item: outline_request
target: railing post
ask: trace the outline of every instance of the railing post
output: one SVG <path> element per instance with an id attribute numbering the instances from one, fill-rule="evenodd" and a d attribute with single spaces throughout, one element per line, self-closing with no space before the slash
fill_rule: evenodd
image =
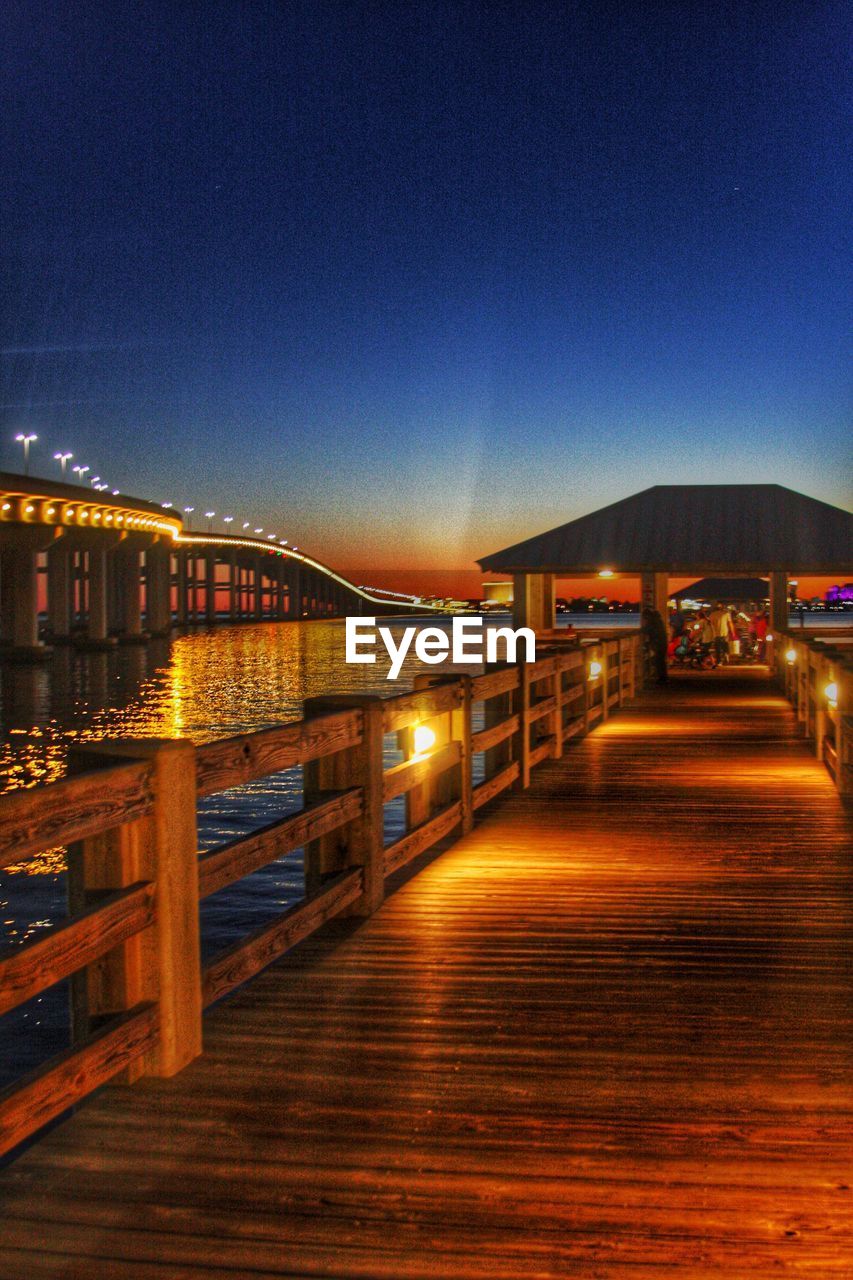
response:
<path id="1" fill-rule="evenodd" d="M 517 664 L 518 674 L 518 684 L 515 697 L 515 708 L 519 717 L 518 744 L 519 773 L 518 788 L 525 789 L 529 788 L 531 770 L 530 765 L 530 728 L 528 717 L 531 704 L 531 678 L 530 665 L 522 660 Z"/>
<path id="2" fill-rule="evenodd" d="M 104 891 L 146 881 L 155 885 L 155 921 L 152 927 L 131 939 L 89 967 L 77 982 L 74 994 L 75 1039 L 87 1034 L 94 1020 L 146 1001 L 157 1002 L 159 1015 L 158 1044 L 128 1070 L 130 1080 L 144 1074 L 171 1077 L 202 1052 L 198 868 L 195 748 L 185 740 L 127 740 L 74 749 L 71 770 L 78 772 L 128 759 L 148 760 L 152 770 L 153 810 L 151 814 L 84 842 L 78 856 L 73 855 L 68 889 L 72 907 L 91 901 Z"/>
<path id="3" fill-rule="evenodd" d="M 486 699 L 484 703 L 484 728 L 491 728 L 507 719 L 513 712 L 514 691 L 511 690 Z M 513 758 L 513 739 L 516 735 L 512 735 L 485 751 L 485 779 L 487 780 L 510 764 Z M 486 663 L 485 674 L 500 670 L 517 669 L 514 665 L 504 662 Z"/>
<path id="4" fill-rule="evenodd" d="M 307 763 L 304 767 L 304 792 L 306 806 L 323 798 L 330 792 L 360 786 L 363 798 L 361 814 L 343 828 L 310 842 L 305 849 L 306 892 L 313 893 L 327 880 L 348 868 L 361 867 L 363 875 L 363 894 L 348 914 L 367 917 L 380 906 L 384 898 L 384 839 L 383 750 L 384 730 L 382 698 L 371 695 L 331 695 L 307 699 L 303 710 L 306 718 L 335 711 L 359 710 L 362 717 L 362 739 L 359 744 Z"/>
<path id="5" fill-rule="evenodd" d="M 424 720 L 422 724 L 432 730 L 435 735 L 435 744 L 431 750 L 437 750 L 452 741 L 458 741 L 460 745 L 460 759 L 458 768 L 446 770 L 409 790 L 406 797 L 407 828 L 412 829 L 430 818 L 433 812 L 445 808 L 456 801 L 460 802 L 461 816 L 461 833 L 466 834 L 473 828 L 473 799 L 471 741 L 471 677 L 464 675 L 449 678 L 459 685 L 461 694 L 460 705 L 455 709 Z M 425 674 L 414 678 L 413 687 L 416 691 L 448 683 L 448 677 L 439 677 Z M 414 752 L 412 727 L 400 731 L 400 743 L 406 757 L 410 759 Z"/>
<path id="6" fill-rule="evenodd" d="M 836 721 L 836 784 L 840 794 L 845 797 L 853 794 L 853 772 L 851 754 L 853 747 L 851 736 L 853 713 L 850 693 L 853 682 L 853 663 L 847 658 L 838 663 L 837 677 L 838 697 L 835 715 Z"/>

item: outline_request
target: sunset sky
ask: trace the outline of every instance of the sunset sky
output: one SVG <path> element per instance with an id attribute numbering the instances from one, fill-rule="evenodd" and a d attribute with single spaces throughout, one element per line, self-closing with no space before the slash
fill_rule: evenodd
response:
<path id="1" fill-rule="evenodd" d="M 34 471 L 54 474 L 53 452 L 66 448 L 123 491 L 252 520 L 344 570 L 472 570 L 474 558 L 656 483 L 777 482 L 838 505 L 850 506 L 849 393 L 844 350 L 849 285 L 843 251 L 847 197 L 841 147 L 846 6 L 840 3 L 454 3 L 406 4 L 202 0 L 100 4 L 7 0 L 2 9 L 2 218 L 6 281 L 3 305 L 0 463 L 20 467 L 14 433 L 35 430 Z"/>

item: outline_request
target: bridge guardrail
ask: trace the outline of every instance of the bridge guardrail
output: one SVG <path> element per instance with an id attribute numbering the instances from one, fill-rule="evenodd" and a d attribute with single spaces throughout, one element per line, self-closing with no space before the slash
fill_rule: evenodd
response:
<path id="1" fill-rule="evenodd" d="M 0 1155 L 8 1152 L 110 1079 L 174 1074 L 202 1051 L 202 1010 L 248 980 L 327 921 L 342 914 L 369 915 L 382 903 L 387 878 L 441 840 L 471 830 L 477 811 L 510 786 L 526 787 L 538 763 L 562 755 L 565 744 L 603 721 L 643 683 L 642 639 L 638 631 L 580 643 L 554 632 L 542 636 L 536 664 L 500 664 L 478 676 L 422 677 L 413 691 L 386 698 L 357 695 L 311 699 L 304 720 L 195 747 L 185 740 L 106 741 L 75 750 L 66 779 L 0 796 L 0 867 L 49 848 L 67 846 L 70 918 L 0 956 L 0 1015 L 65 979 L 70 977 L 73 1045 L 0 1093 Z M 305 850 L 306 897 L 201 966 L 199 941 L 199 901 L 301 847 Z M 199 855 L 196 825 L 197 799 L 296 766 L 303 766 L 303 808 L 243 838 Z M 405 796 L 405 834 L 385 845 L 384 805 Z M 395 735 L 403 760 L 385 767 L 386 736 Z"/>

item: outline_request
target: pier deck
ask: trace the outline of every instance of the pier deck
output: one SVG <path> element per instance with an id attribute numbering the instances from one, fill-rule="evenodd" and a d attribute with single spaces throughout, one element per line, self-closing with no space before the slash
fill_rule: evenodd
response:
<path id="1" fill-rule="evenodd" d="M 203 1056 L 175 1078 L 107 1088 L 0 1176 L 0 1273 L 3 1277 L 160 1278 L 279 1276 L 388 1277 L 661 1277 L 850 1276 L 853 1266 L 849 1045 L 849 826 L 832 780 L 799 737 L 790 706 L 758 670 L 675 680 L 666 692 L 650 691 L 535 774 L 529 790 L 505 797 L 475 830 L 408 880 L 367 923 L 336 923 L 208 1015 Z"/>

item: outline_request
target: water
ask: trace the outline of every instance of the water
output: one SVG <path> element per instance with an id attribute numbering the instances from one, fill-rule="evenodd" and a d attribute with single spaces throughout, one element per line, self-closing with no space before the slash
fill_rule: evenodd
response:
<path id="1" fill-rule="evenodd" d="M 199 743 L 300 718 L 305 698 L 335 692 L 372 692 L 387 696 L 410 688 L 413 676 L 424 669 L 410 654 L 396 682 L 385 680 L 387 662 L 380 651 L 376 666 L 345 664 L 343 621 L 235 626 L 191 633 L 167 642 L 86 655 L 59 648 L 43 667 L 0 667 L 0 790 L 48 782 L 64 775 L 69 749 L 81 744 L 126 737 L 185 737 Z M 301 855 L 294 853 L 208 899 L 201 907 L 203 952 L 208 957 L 300 898 L 304 887 Z M 16 946 L 66 915 L 65 854 L 54 848 L 23 864 L 0 871 L 0 946 Z M 199 844 L 204 850 L 236 838 L 302 806 L 302 770 L 291 770 L 201 801 L 199 811 Z M 0 1082 L 45 1059 L 68 1042 L 67 993 L 63 984 L 0 1019 Z M 558 622 L 582 627 L 636 627 L 637 614 L 563 615 Z M 402 833 L 403 798 L 386 810 L 386 841 Z M 849 620 L 849 615 L 810 615 L 823 631 Z M 399 758 L 392 737 L 386 742 L 386 765 Z M 431 670 L 447 674 L 456 669 L 449 662 Z M 406 623 L 391 625 L 396 634 Z"/>

